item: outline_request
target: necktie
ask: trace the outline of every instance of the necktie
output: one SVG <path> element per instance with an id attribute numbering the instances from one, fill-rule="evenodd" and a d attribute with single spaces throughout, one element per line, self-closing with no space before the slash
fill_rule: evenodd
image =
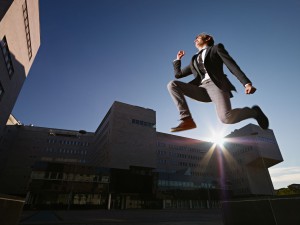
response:
<path id="1" fill-rule="evenodd" d="M 202 59 L 202 53 L 204 50 L 203 48 L 198 54 L 198 56 L 196 58 L 198 68 L 202 75 L 204 75 L 206 73 L 206 69 L 205 69 L 203 60 Z"/>

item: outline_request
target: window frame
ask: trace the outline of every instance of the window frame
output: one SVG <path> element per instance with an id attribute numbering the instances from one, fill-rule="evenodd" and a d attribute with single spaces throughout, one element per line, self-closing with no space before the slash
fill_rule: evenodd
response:
<path id="1" fill-rule="evenodd" d="M 14 68 L 11 57 L 10 51 L 8 45 L 8 43 L 5 35 L 0 41 L 0 44 L 1 50 L 6 67 L 10 80 L 11 79 L 14 73 Z"/>

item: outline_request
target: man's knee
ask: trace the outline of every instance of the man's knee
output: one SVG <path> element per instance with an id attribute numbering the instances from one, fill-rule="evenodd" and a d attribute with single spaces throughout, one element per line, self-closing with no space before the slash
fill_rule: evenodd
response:
<path id="1" fill-rule="evenodd" d="M 167 85 L 167 89 L 170 90 L 174 88 L 176 85 L 177 87 L 176 82 L 178 81 L 175 80 L 170 81 Z"/>
<path id="2" fill-rule="evenodd" d="M 231 121 L 227 118 L 220 118 L 221 122 L 225 124 L 231 124 Z"/>
<path id="3" fill-rule="evenodd" d="M 225 124 L 232 124 L 233 122 L 232 115 L 231 117 L 230 113 L 225 113 L 227 114 L 221 115 L 219 117 L 220 121 Z"/>

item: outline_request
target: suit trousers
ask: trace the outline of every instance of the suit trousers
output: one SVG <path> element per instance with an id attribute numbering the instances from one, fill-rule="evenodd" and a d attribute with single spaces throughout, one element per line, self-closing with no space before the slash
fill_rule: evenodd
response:
<path id="1" fill-rule="evenodd" d="M 249 118 L 255 118 L 257 115 L 256 111 L 248 107 L 232 109 L 231 105 L 229 92 L 224 91 L 220 89 L 215 85 L 213 81 L 209 80 L 198 86 L 188 83 L 181 82 L 181 81 L 174 80 L 168 83 L 168 90 L 175 104 L 179 111 L 181 120 L 187 117 L 192 117 L 191 113 L 187 104 L 185 97 L 186 96 L 192 99 L 202 102 L 213 102 L 215 105 L 217 114 L 221 122 L 227 124 L 233 124 Z"/>

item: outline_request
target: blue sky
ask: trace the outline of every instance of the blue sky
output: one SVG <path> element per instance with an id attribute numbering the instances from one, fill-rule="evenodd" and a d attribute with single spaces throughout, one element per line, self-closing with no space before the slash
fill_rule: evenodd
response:
<path id="1" fill-rule="evenodd" d="M 273 1 L 250 0 L 246 1 L 232 0 L 216 0 L 212 1 L 192 0 L 64 0 L 57 1 L 48 0 L 40 0 L 41 46 L 13 111 L 14 115 L 25 124 L 33 124 L 37 126 L 75 130 L 95 131 L 104 116 L 114 101 L 119 101 L 155 110 L 157 119 L 157 131 L 169 133 L 169 128 L 178 125 L 178 113 L 166 88 L 167 83 L 174 78 L 172 64 L 178 50 L 185 49 L 186 55 L 182 61 L 183 66 L 187 64 L 196 50 L 193 42 L 196 35 L 202 32 L 207 32 L 213 35 L 216 43 L 222 43 L 257 88 L 255 95 L 245 95 L 243 87 L 235 77 L 225 70 L 238 91 L 232 101 L 232 107 L 260 105 L 270 119 L 270 127 L 274 132 L 285 161 L 270 169 L 275 188 L 284 187 L 292 183 L 300 183 L 300 152 L 298 142 L 300 138 L 300 113 L 299 86 L 300 32 L 299 28 L 300 14 L 300 2 L 296 0 Z M 194 119 L 198 125 L 197 129 L 180 133 L 177 135 L 200 139 L 211 136 L 211 130 L 225 130 L 225 135 L 250 123 L 257 123 L 252 119 L 233 125 L 222 125 L 217 118 L 213 105 L 188 100 Z M 188 82 L 192 77 L 182 79 Z"/>

